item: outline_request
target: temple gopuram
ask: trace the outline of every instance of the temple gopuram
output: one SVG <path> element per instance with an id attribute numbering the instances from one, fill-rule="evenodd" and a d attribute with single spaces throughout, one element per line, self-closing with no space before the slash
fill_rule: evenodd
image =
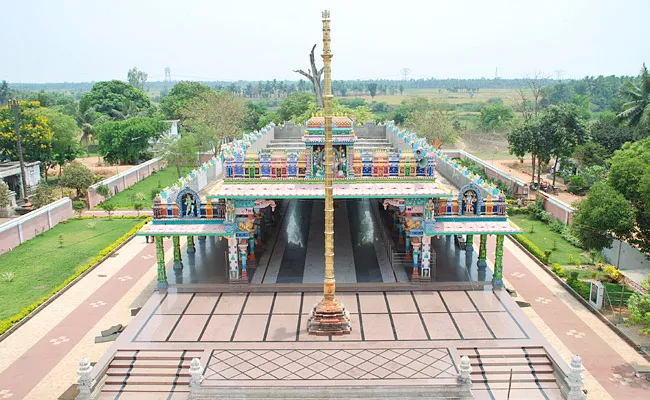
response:
<path id="1" fill-rule="evenodd" d="M 507 217 L 505 195 L 420 137 L 390 122 L 358 124 L 346 115 L 332 115 L 330 17 L 326 10 L 323 15 L 324 110 L 301 124 L 270 125 L 221 147 L 220 152 L 173 186 L 163 189 L 153 203 L 153 220 L 137 234 L 155 242 L 157 258 L 157 288 L 108 351 L 93 366 L 87 358 L 79 361 L 79 399 L 503 399 L 583 399 L 580 356 L 567 365 L 503 287 L 505 236 L 522 233 Z"/>

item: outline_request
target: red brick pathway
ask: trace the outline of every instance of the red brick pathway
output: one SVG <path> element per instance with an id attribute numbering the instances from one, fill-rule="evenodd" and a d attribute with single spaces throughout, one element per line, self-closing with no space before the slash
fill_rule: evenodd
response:
<path id="1" fill-rule="evenodd" d="M 513 288 L 526 299 L 534 310 L 571 352 L 581 356 L 584 366 L 612 397 L 616 399 L 635 399 L 650 398 L 650 384 L 643 378 L 633 378 L 633 367 L 593 330 L 595 329 L 609 329 L 603 323 L 592 328 L 588 325 L 569 307 L 524 266 L 524 262 L 531 268 L 542 268 L 529 258 L 522 260 L 515 256 L 508 248 L 504 246 L 504 276 Z M 489 259 L 494 259 L 495 238 L 491 238 L 489 242 Z M 474 249 L 479 249 L 476 242 Z"/>
<path id="2" fill-rule="evenodd" d="M 135 284 L 152 266 L 152 260 L 155 260 L 155 247 L 151 245 L 146 247 L 138 253 L 98 289 L 39 341 L 34 344 L 29 350 L 0 374 L 0 391 L 5 391 L 5 395 L 12 394 L 11 399 L 22 399 L 57 365 L 102 318 Z M 14 334 L 21 334 L 19 329 Z M 133 279 L 123 279 L 128 276 Z M 57 397 L 60 393 L 53 393 Z"/>

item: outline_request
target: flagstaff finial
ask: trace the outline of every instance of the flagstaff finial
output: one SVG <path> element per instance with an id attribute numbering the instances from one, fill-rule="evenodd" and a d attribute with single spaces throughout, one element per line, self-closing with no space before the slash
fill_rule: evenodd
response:
<path id="1" fill-rule="evenodd" d="M 325 19 L 329 19 L 330 17 L 330 12 L 327 10 L 323 10 L 322 13 L 322 18 Z"/>

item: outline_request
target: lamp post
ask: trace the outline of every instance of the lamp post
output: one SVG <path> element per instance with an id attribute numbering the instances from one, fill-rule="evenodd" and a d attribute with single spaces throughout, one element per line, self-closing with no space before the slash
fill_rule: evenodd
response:
<path id="1" fill-rule="evenodd" d="M 335 298 L 334 249 L 334 232 L 333 181 L 332 114 L 331 68 L 330 33 L 330 13 L 326 9 L 322 12 L 323 24 L 323 52 L 322 56 L 324 64 L 324 97 L 325 147 L 325 234 L 325 262 L 323 298 L 314 308 L 308 320 L 308 333 L 316 335 L 336 335 L 349 334 L 351 330 L 349 315 L 342 303 Z"/>
<path id="2" fill-rule="evenodd" d="M 22 148 L 20 132 L 20 113 L 19 104 L 17 100 L 9 100 L 9 105 L 12 109 L 14 113 L 14 123 L 15 131 L 17 139 L 17 150 L 19 158 L 20 173 L 21 177 L 22 189 L 22 196 L 24 200 L 24 204 L 23 207 L 27 209 L 31 208 L 29 201 L 27 190 L 26 174 L 25 170 L 23 153 Z"/>

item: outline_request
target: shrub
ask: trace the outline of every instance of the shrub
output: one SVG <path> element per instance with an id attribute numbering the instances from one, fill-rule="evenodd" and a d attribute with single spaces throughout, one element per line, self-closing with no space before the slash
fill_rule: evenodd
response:
<path id="1" fill-rule="evenodd" d="M 99 185 L 95 188 L 95 192 L 100 195 L 106 199 L 108 199 L 110 196 L 110 191 L 108 186 L 104 184 L 100 185 Z"/>
<path id="2" fill-rule="evenodd" d="M 550 230 L 556 233 L 562 234 L 566 229 L 566 226 L 561 222 L 557 220 L 553 219 L 554 220 L 549 221 L 548 226 Z"/>
<path id="3" fill-rule="evenodd" d="M 543 203 L 543 199 L 538 199 L 536 202 L 531 204 L 528 208 L 531 215 L 536 219 L 543 222 L 548 223 L 552 218 L 551 214 L 545 211 Z"/>
<path id="4" fill-rule="evenodd" d="M 548 259 L 547 255 L 532 242 L 528 238 L 523 235 L 512 235 L 516 240 L 534 256 L 543 263 L 546 264 L 548 263 Z"/>
<path id="5" fill-rule="evenodd" d="M 72 206 L 73 209 L 75 213 L 77 213 L 78 216 L 82 216 L 81 215 L 85 208 L 86 210 L 86 203 L 83 201 L 73 201 Z"/>
<path id="6" fill-rule="evenodd" d="M 566 276 L 566 272 L 559 264 L 555 263 L 554 262 L 551 266 L 552 271 L 559 277 L 561 278 L 565 278 Z"/>
<path id="7" fill-rule="evenodd" d="M 587 180 L 586 179 L 583 175 L 574 175 L 570 177 L 570 182 L 568 190 L 572 193 L 574 194 L 578 194 L 585 190 L 587 188 L 588 184 Z"/>
<path id="8" fill-rule="evenodd" d="M 10 200 L 9 196 L 10 194 L 8 186 L 4 181 L 0 179 L 0 208 L 5 208 L 9 206 L 10 204 Z"/>
<path id="9" fill-rule="evenodd" d="M 133 203 L 133 207 L 137 212 L 138 217 L 140 215 L 140 211 L 144 208 L 144 204 L 140 201 L 137 201 Z"/>
<path id="10" fill-rule="evenodd" d="M 160 193 L 161 189 L 157 188 L 155 188 L 151 190 L 151 198 L 154 199 L 155 199 L 158 194 Z"/>
<path id="11" fill-rule="evenodd" d="M 41 182 L 37 187 L 34 192 L 30 197 L 30 201 L 31 201 L 34 207 L 39 208 L 52 202 L 55 201 L 56 197 L 54 190 L 52 186 L 45 182 Z"/>
<path id="12" fill-rule="evenodd" d="M 621 281 L 623 277 L 623 276 L 620 272 L 615 266 L 611 265 L 607 265 L 604 269 L 605 273 L 612 282 L 617 283 Z"/>
<path id="13" fill-rule="evenodd" d="M 115 207 L 112 203 L 105 201 L 102 202 L 97 205 L 103 210 L 107 212 L 109 220 L 111 218 L 112 214 L 112 213 L 115 209 Z"/>
<path id="14" fill-rule="evenodd" d="M 579 294 L 583 299 L 588 300 L 589 298 L 589 294 L 590 288 L 589 284 L 587 284 L 577 279 L 574 279 L 569 282 L 569 280 L 567 280 L 567 284 Z"/>

